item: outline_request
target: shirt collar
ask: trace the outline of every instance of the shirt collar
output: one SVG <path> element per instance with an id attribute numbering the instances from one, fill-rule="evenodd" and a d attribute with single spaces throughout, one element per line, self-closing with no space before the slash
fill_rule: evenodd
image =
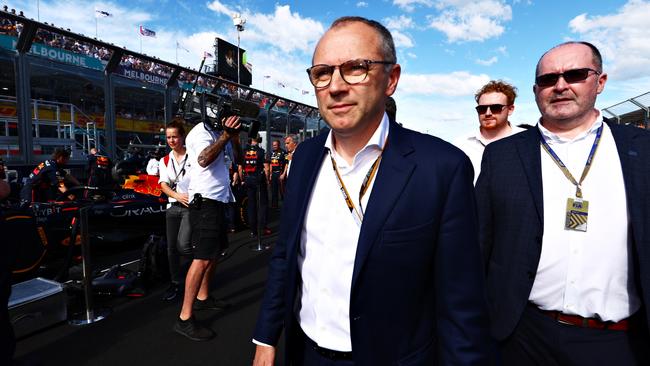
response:
<path id="1" fill-rule="evenodd" d="M 385 112 L 378 127 L 364 147 L 356 154 L 354 160 L 356 161 L 357 156 L 364 151 L 368 149 L 374 149 L 383 150 L 386 143 L 389 130 L 389 123 L 388 118 Z M 324 146 L 332 151 L 334 156 L 338 156 L 334 147 L 333 138 L 334 138 L 332 130 L 330 130 Z"/>
<path id="2" fill-rule="evenodd" d="M 602 126 L 603 122 L 602 114 L 598 109 L 598 115 L 595 121 L 588 130 L 584 131 L 573 139 L 569 139 L 561 137 L 545 128 L 541 123 L 541 116 L 538 121 L 537 126 L 544 139 L 549 143 L 565 143 L 576 142 L 584 139 L 590 136 L 595 134 L 598 129 Z"/>

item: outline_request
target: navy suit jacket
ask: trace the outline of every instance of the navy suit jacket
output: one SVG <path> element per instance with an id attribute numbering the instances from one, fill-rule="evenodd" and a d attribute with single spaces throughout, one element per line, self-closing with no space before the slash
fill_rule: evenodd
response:
<path id="1" fill-rule="evenodd" d="M 408 365 L 470 365 L 485 364 L 489 346 L 488 318 L 478 237 L 472 167 L 469 160 L 460 150 L 441 140 L 406 129 L 391 122 L 387 143 L 365 213 L 357 248 L 352 280 L 350 307 L 350 325 L 353 356 L 357 366 Z M 305 214 L 314 184 L 326 154 L 326 133 L 300 144 L 293 160 L 283 208 L 279 238 L 270 262 L 267 286 L 254 336 L 256 340 L 275 346 L 284 327 L 286 338 L 286 361 L 290 364 L 296 341 L 295 307 L 299 301 L 300 274 L 298 270 L 297 259 Z M 338 196 L 331 199 L 344 199 Z"/>
<path id="2" fill-rule="evenodd" d="M 536 127 L 490 144 L 484 150 L 480 177 L 477 182 L 477 194 L 482 248 L 487 272 L 488 299 L 490 310 L 492 335 L 499 340 L 503 340 L 513 332 L 527 304 L 541 254 L 542 238 L 544 233 L 543 210 L 543 189 L 541 168 L 540 133 Z M 650 183 L 650 133 L 639 128 L 608 124 L 615 140 L 624 178 L 630 224 L 630 240 L 634 243 L 632 253 L 635 264 L 634 277 L 647 312 L 650 299 L 650 195 L 646 193 Z"/>

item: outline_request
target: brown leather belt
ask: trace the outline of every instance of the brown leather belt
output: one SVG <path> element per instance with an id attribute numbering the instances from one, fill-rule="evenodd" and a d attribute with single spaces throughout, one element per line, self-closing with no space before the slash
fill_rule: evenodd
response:
<path id="1" fill-rule="evenodd" d="M 555 320 L 560 323 L 570 325 L 587 328 L 598 329 L 602 329 L 622 331 L 628 331 L 630 328 L 630 322 L 628 319 L 624 319 L 618 322 L 602 321 L 595 318 L 586 318 L 576 315 L 572 315 L 564 314 L 558 311 L 547 311 L 539 309 L 537 306 L 530 304 L 542 314 L 547 316 Z"/>

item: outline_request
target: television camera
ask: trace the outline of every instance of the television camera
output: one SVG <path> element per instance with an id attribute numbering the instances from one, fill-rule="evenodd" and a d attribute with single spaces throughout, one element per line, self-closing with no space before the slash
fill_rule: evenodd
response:
<path id="1" fill-rule="evenodd" d="M 259 112 L 259 108 L 256 103 L 227 95 L 219 95 L 206 92 L 198 94 L 192 94 L 189 92 L 185 92 L 184 100 L 180 105 L 178 115 L 191 122 L 203 122 L 214 130 L 219 131 L 226 129 L 223 123 L 228 117 L 235 115 L 240 117 L 241 126 L 239 130 L 247 133 L 248 138 L 253 138 L 257 137 L 260 125 L 258 118 Z"/>

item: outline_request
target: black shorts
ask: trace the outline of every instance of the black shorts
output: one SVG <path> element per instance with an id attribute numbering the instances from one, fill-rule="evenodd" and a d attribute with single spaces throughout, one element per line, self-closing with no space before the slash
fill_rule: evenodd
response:
<path id="1" fill-rule="evenodd" d="M 209 199 L 203 198 L 200 207 L 190 206 L 190 221 L 192 229 L 191 237 L 192 253 L 194 259 L 215 259 L 228 248 L 228 244 L 227 229 L 225 219 L 225 203 Z"/>

